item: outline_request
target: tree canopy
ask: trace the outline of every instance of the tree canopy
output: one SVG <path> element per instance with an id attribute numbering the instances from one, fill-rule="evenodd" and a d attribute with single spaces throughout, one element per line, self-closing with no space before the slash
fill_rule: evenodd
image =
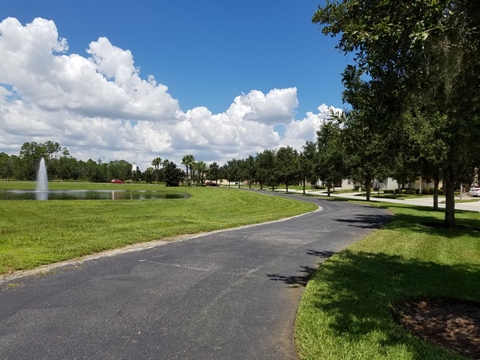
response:
<path id="1" fill-rule="evenodd" d="M 422 159 L 432 173 L 441 173 L 444 181 L 446 200 L 445 223 L 450 226 L 454 226 L 454 194 L 455 184 L 471 176 L 478 165 L 480 126 L 480 56 L 480 8 L 476 0 L 427 0 L 423 1 L 373 0 L 366 1 L 348 0 L 333 2 L 327 0 L 325 6 L 319 8 L 313 17 L 313 22 L 321 25 L 323 34 L 340 37 L 337 47 L 341 51 L 354 54 L 354 64 L 349 66 L 344 74 L 344 82 L 349 84 L 345 93 L 346 99 L 352 106 L 357 117 L 359 113 L 374 124 L 378 134 L 383 134 L 387 142 L 385 148 L 393 156 L 396 142 L 388 137 L 388 128 L 407 133 L 408 121 L 415 121 L 420 129 L 415 137 L 421 151 Z M 432 156 L 435 151 L 428 145 L 433 133 L 440 149 L 436 155 Z M 362 85 L 354 81 L 361 81 L 362 76 L 366 79 Z"/>

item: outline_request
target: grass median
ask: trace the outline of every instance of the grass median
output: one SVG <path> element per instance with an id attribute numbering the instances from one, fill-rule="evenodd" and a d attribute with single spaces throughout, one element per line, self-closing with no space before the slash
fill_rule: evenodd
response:
<path id="1" fill-rule="evenodd" d="M 192 196 L 186 199 L 162 200 L 51 200 L 45 201 L 23 200 L 0 200 L 0 274 L 33 268 L 42 265 L 83 256 L 136 243 L 170 238 L 184 234 L 191 234 L 229 228 L 284 218 L 301 214 L 316 209 L 315 205 L 279 197 L 267 196 L 258 192 L 240 191 L 236 189 L 195 187 L 169 188 L 158 185 L 133 185 L 74 183 L 50 183 L 50 189 L 119 190 L 149 190 L 173 192 L 187 192 Z M 0 182 L 0 189 L 33 189 L 36 184 L 27 182 Z"/>
<path id="2" fill-rule="evenodd" d="M 387 226 L 330 258 L 314 273 L 305 290 L 298 313 L 296 327 L 296 342 L 301 359 L 379 359 L 426 359 L 463 359 L 453 353 L 419 339 L 397 324 L 392 315 L 392 308 L 397 304 L 408 299 L 424 297 L 457 299 L 480 302 L 480 214 L 460 211 L 456 213 L 457 221 L 463 228 L 450 230 L 434 225 L 442 223 L 443 213 L 424 208 L 390 204 L 386 204 L 396 216 Z"/>

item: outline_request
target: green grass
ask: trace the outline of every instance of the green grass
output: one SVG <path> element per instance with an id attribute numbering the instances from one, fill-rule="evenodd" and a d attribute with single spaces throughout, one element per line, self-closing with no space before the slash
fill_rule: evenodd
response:
<path id="1" fill-rule="evenodd" d="M 191 193 L 191 198 L 179 200 L 98 200 L 0 201 L 0 275 L 17 270 L 30 269 L 42 265 L 82 256 L 131 244 L 174 237 L 183 234 L 191 234 L 274 220 L 304 213 L 316 209 L 314 205 L 259 193 L 225 188 L 167 188 L 157 185 L 136 185 L 73 183 L 49 183 L 50 189 L 144 189 L 173 192 L 177 191 Z M 33 183 L 0 182 L 0 189 L 30 189 L 35 187 Z"/>
<path id="2" fill-rule="evenodd" d="M 442 223 L 443 213 L 431 211 L 425 208 L 386 204 L 396 216 L 385 228 L 376 232 L 326 261 L 314 274 L 307 286 L 297 315 L 296 332 L 297 346 L 301 359 L 436 359 L 461 359 L 457 356 L 416 338 L 394 322 L 392 315 L 392 305 L 412 297 L 444 297 L 480 301 L 480 232 L 473 230 L 448 230 L 429 227 L 421 224 L 434 222 Z M 460 212 L 456 213 L 457 223 L 470 227 L 480 227 L 480 213 Z"/>

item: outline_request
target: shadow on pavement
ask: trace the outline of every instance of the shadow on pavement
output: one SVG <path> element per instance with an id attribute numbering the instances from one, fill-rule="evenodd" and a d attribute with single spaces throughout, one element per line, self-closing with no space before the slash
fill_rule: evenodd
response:
<path id="1" fill-rule="evenodd" d="M 347 219 L 337 219 L 335 221 L 352 224 L 348 226 L 353 226 L 361 228 L 380 229 L 391 220 L 392 216 L 390 215 L 356 215 L 355 217 Z"/>
<path id="2" fill-rule="evenodd" d="M 301 266 L 301 269 L 297 271 L 301 275 L 294 275 L 288 276 L 276 274 L 266 274 L 270 279 L 274 281 L 281 281 L 288 285 L 291 287 L 305 287 L 312 275 L 316 268 L 308 266 Z M 327 251 L 307 250 L 307 254 L 310 255 L 319 257 L 323 259 L 327 259 L 337 253 L 332 251 Z"/>

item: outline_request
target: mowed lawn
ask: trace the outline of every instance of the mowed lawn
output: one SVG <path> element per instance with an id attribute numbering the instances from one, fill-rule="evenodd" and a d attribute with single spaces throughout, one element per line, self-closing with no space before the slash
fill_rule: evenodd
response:
<path id="1" fill-rule="evenodd" d="M 315 205 L 288 199 L 270 196 L 261 193 L 225 188 L 188 187 L 168 188 L 158 185 L 150 185 L 71 183 L 50 183 L 50 189 L 149 190 L 172 192 L 188 192 L 191 196 L 186 199 L 158 200 L 51 200 L 45 201 L 25 200 L 21 201 L 0 200 L 0 275 L 18 270 L 31 269 L 41 265 L 79 257 L 98 252 L 131 244 L 169 238 L 184 234 L 191 234 L 280 219 L 301 214 L 316 209 Z M 0 189 L 33 189 L 36 184 L 27 182 L 0 182 Z"/>
<path id="2" fill-rule="evenodd" d="M 415 298 L 435 297 L 461 299 L 480 302 L 480 213 L 457 211 L 457 223 L 466 226 L 463 230 L 451 230 L 428 226 L 432 223 L 442 223 L 444 214 L 425 208 L 385 204 L 395 215 L 394 219 L 385 227 L 327 260 L 314 274 L 303 295 L 297 319 L 296 338 L 300 359 L 342 359 L 379 359 L 423 359 L 462 359 L 456 355 L 415 337 L 398 325 L 392 315 L 392 306 L 404 300 Z"/>

